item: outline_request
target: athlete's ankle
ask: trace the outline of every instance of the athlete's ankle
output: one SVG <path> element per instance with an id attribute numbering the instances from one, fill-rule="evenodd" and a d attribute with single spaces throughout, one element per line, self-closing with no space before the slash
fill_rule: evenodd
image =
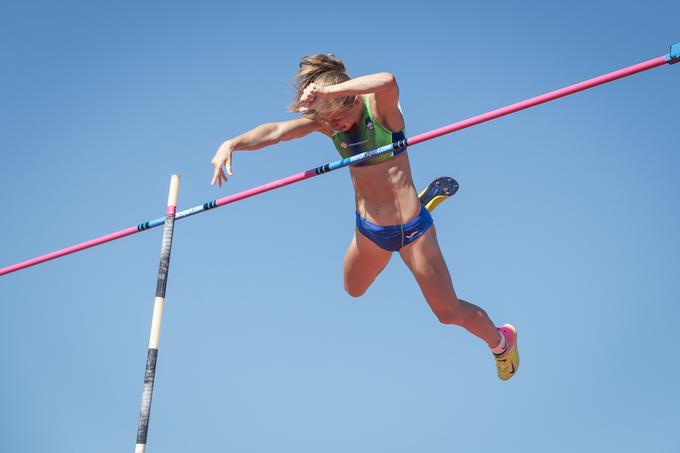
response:
<path id="1" fill-rule="evenodd" d="M 509 344 L 504 334 L 499 330 L 497 330 L 499 335 L 499 341 L 496 346 L 492 348 L 492 352 L 496 355 L 502 355 L 507 349 Z"/>

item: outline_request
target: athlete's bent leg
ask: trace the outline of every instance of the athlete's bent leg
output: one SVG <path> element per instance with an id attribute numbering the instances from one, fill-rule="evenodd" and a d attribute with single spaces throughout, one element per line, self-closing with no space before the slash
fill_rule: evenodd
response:
<path id="1" fill-rule="evenodd" d="M 434 313 L 442 323 L 459 325 L 486 342 L 490 348 L 494 348 L 498 345 L 501 338 L 497 329 L 484 310 L 466 301 L 457 298 L 447 265 L 442 255 L 437 240 L 434 224 L 416 241 L 400 250 L 401 257 L 416 279 L 427 302 Z"/>
<path id="2" fill-rule="evenodd" d="M 354 236 L 346 252 L 344 260 L 344 287 L 349 294 L 354 297 L 358 297 L 365 293 L 368 288 L 379 274 L 389 262 L 392 252 L 383 249 L 378 246 L 359 232 L 355 230 Z"/>

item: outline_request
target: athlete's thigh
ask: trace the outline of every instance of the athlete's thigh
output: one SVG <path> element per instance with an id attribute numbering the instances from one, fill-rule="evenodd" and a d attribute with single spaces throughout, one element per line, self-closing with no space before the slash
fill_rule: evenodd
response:
<path id="1" fill-rule="evenodd" d="M 359 232 L 355 230 L 354 236 L 346 252 L 344 260 L 344 278 L 345 288 L 353 295 L 358 295 L 363 294 L 377 276 L 388 263 L 392 253 L 379 247 Z"/>
<path id="2" fill-rule="evenodd" d="M 417 240 L 400 250 L 401 257 L 416 279 L 428 303 L 435 312 L 445 308 L 451 308 L 456 306 L 458 302 L 448 268 L 442 254 L 437 239 L 434 224 Z"/>

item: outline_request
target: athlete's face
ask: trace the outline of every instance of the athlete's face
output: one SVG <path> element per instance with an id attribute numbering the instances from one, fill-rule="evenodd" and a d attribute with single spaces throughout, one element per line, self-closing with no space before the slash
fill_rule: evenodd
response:
<path id="1" fill-rule="evenodd" d="M 334 111 L 326 112 L 320 112 L 317 114 L 322 123 L 329 129 L 333 131 L 345 132 L 353 128 L 356 123 L 360 120 L 363 113 L 358 97 L 355 98 L 352 104 Z"/>

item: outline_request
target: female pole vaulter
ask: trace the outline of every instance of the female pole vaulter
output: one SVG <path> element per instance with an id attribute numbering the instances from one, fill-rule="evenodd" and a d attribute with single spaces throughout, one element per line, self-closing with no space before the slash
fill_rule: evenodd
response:
<path id="1" fill-rule="evenodd" d="M 404 149 L 373 157 L 350 167 L 356 202 L 356 230 L 344 257 L 344 286 L 349 295 L 360 297 L 385 267 L 394 252 L 398 252 L 418 283 L 429 306 L 441 323 L 461 326 L 484 341 L 492 351 L 500 380 L 508 380 L 515 374 L 519 366 L 516 329 L 509 323 L 497 328 L 484 310 L 457 297 L 446 263 L 441 253 L 431 215 L 426 206 L 433 208 L 458 188 L 450 177 L 434 181 L 418 196 L 413 182 L 408 156 Z M 305 57 L 300 62 L 297 77 L 297 97 L 289 109 L 302 114 L 293 120 L 263 124 L 243 134 L 227 140 L 217 150 L 212 160 L 214 172 L 211 184 L 222 185 L 232 173 L 233 153 L 237 151 L 254 150 L 319 132 L 329 137 L 342 157 L 347 157 L 404 139 L 405 122 L 398 104 L 399 90 L 395 77 L 387 72 L 353 78 L 346 73 L 344 64 L 332 55 L 319 54 Z"/>

